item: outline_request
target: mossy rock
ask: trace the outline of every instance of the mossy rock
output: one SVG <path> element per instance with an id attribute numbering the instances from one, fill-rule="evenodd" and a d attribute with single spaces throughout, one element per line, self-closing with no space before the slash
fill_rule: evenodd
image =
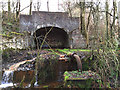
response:
<path id="1" fill-rule="evenodd" d="M 38 79 L 38 84 L 42 84 L 46 82 L 53 81 L 55 79 L 56 75 L 55 69 L 57 68 L 55 68 L 58 60 L 56 60 L 56 56 L 51 55 L 49 56 L 50 55 L 46 56 L 47 55 L 43 56 L 43 58 L 40 58 L 43 60 L 39 60 L 38 63 L 38 71 L 37 69 L 38 75 L 37 73 Z"/>
<path id="2" fill-rule="evenodd" d="M 65 81 L 64 85 L 65 87 L 74 88 L 72 87 L 83 88 L 91 88 L 93 85 L 94 84 L 98 85 L 97 84 L 97 80 L 100 80 L 100 76 L 96 73 L 91 71 L 83 71 L 82 73 L 77 71 L 66 71 L 64 74 L 64 83 Z"/>
<path id="3" fill-rule="evenodd" d="M 4 49 L 2 52 L 2 55 L 3 61 L 9 61 L 10 57 L 12 57 L 13 54 L 16 53 L 15 49 L 11 48 L 6 48 L 8 49 Z"/>

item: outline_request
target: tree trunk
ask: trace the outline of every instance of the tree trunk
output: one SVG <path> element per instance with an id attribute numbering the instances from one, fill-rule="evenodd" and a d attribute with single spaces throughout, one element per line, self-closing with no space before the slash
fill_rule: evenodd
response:
<path id="1" fill-rule="evenodd" d="M 89 33 L 87 32 L 89 32 L 88 28 L 89 29 L 90 20 L 92 9 L 93 4 L 92 6 L 92 4 L 94 3 L 91 2 L 90 10 L 87 22 L 86 31 L 87 33 L 86 38 L 87 42 L 86 40 L 87 46 L 88 48 L 89 42 Z"/>
<path id="2" fill-rule="evenodd" d="M 108 26 L 109 23 L 108 18 L 108 10 L 109 12 L 108 8 L 109 10 L 108 0 L 106 0 L 106 39 L 108 40 L 109 39 L 109 35 Z"/>
<path id="3" fill-rule="evenodd" d="M 8 14 L 11 10 L 10 3 L 10 0 L 8 0 Z"/>
<path id="4" fill-rule="evenodd" d="M 33 14 L 32 13 L 32 0 L 30 0 L 30 4 L 29 15 Z"/>
<path id="5" fill-rule="evenodd" d="M 17 0 L 16 9 L 16 20 L 20 19 L 19 18 L 20 10 L 20 0 Z"/>
<path id="6" fill-rule="evenodd" d="M 17 17 L 19 20 L 20 12 L 20 6 L 21 8 L 20 4 L 20 0 L 18 0 L 18 17 Z"/>
<path id="7" fill-rule="evenodd" d="M 113 21 L 110 29 L 111 37 L 112 39 L 113 34 L 113 30 L 115 30 L 115 25 L 116 15 L 115 17 L 116 13 L 117 9 L 116 11 L 117 7 L 116 9 L 116 0 L 113 0 Z"/>
<path id="8" fill-rule="evenodd" d="M 41 3 L 40 1 L 37 1 L 37 11 L 40 11 Z"/>
<path id="9" fill-rule="evenodd" d="M 81 24 L 80 22 L 81 26 L 81 32 L 85 37 L 85 39 L 87 35 L 86 31 L 85 20 L 85 0 L 82 2 L 80 2 L 80 17 L 81 21 L 80 19 Z"/>
<path id="10" fill-rule="evenodd" d="M 49 0 L 47 2 L 47 7 L 49 13 Z"/>
<path id="11" fill-rule="evenodd" d="M 10 13 L 11 9 L 10 4 L 10 0 L 8 0 L 8 21 L 10 21 Z"/>
<path id="12" fill-rule="evenodd" d="M 69 16 L 72 17 L 72 11 L 71 6 L 71 2 L 68 2 L 68 8 Z"/>
<path id="13" fill-rule="evenodd" d="M 118 3 L 118 19 L 119 23 L 118 28 L 118 35 L 119 41 L 118 39 L 119 43 L 118 47 L 120 48 L 120 0 Z"/>

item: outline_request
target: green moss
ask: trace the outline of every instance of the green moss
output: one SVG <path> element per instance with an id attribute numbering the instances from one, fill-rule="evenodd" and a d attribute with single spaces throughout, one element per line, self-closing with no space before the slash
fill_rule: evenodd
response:
<path id="1" fill-rule="evenodd" d="M 60 54 L 56 52 L 59 52 L 65 54 L 73 53 L 74 52 L 79 52 L 77 51 L 82 52 L 91 52 L 91 50 L 89 49 L 53 49 L 55 50 L 51 49 L 46 49 L 44 50 L 51 51 L 52 51 L 53 54 L 55 54 L 59 55 Z M 97 51 L 96 49 L 95 51 Z"/>
<path id="2" fill-rule="evenodd" d="M 64 81 L 65 81 L 64 85 L 65 87 L 69 87 L 69 85 L 72 89 L 72 87 L 83 88 L 91 88 L 93 83 L 91 83 L 95 80 L 99 80 L 100 76 L 97 74 L 93 72 L 83 71 L 82 73 L 77 71 L 66 71 L 64 74 Z M 92 75 L 92 77 L 89 77 L 90 72 Z"/>
<path id="3" fill-rule="evenodd" d="M 64 75 L 68 75 L 69 74 L 67 70 L 66 72 L 65 70 Z"/>
<path id="4" fill-rule="evenodd" d="M 71 88 L 75 88 L 73 87 L 80 88 L 91 88 L 92 86 L 92 81 L 94 80 L 91 79 L 86 80 L 76 81 L 78 80 L 71 81 L 67 81 L 64 85 L 66 86 L 64 87 Z"/>
<path id="5" fill-rule="evenodd" d="M 56 50 L 62 53 L 68 54 L 71 53 L 70 51 L 62 49 L 58 49 Z"/>
<path id="6" fill-rule="evenodd" d="M 65 76 L 64 81 L 67 81 L 69 77 L 70 76 Z"/>
<path id="7" fill-rule="evenodd" d="M 66 71 L 64 74 L 65 87 L 66 86 L 70 85 L 73 86 L 71 85 L 81 88 L 90 88 L 92 84 L 93 81 L 95 80 L 99 80 L 100 78 L 100 76 L 94 72 L 88 71 L 83 71 L 82 73 L 77 71 Z M 92 74 L 91 75 L 91 76 L 88 75 Z"/>
<path id="8" fill-rule="evenodd" d="M 54 80 L 56 76 L 56 74 L 55 70 L 56 70 L 55 66 L 57 62 L 55 59 L 53 59 L 52 58 L 54 58 L 56 57 L 52 57 L 50 58 L 52 59 L 46 59 L 43 58 L 43 60 L 39 60 L 38 67 L 38 84 L 41 84 L 47 82 L 51 80 Z"/>
<path id="9" fill-rule="evenodd" d="M 10 31 L 11 34 L 20 35 L 25 35 L 23 33 L 11 32 Z"/>
<path id="10" fill-rule="evenodd" d="M 2 50 L 0 48 L 0 56 L 2 54 Z"/>
<path id="11" fill-rule="evenodd" d="M 14 52 L 15 54 L 15 49 L 11 48 L 6 48 L 8 49 L 4 49 L 2 53 L 3 60 L 7 60 L 5 61 L 9 60 L 11 54 L 12 55 Z"/>
<path id="12" fill-rule="evenodd" d="M 0 34 L 2 37 L 6 37 L 12 39 L 14 37 L 9 35 L 10 34 Z"/>
<path id="13" fill-rule="evenodd" d="M 50 49 L 45 49 L 43 50 L 50 51 L 52 52 L 48 54 L 51 54 L 58 55 L 60 54 L 55 51 L 56 50 Z"/>
<path id="14" fill-rule="evenodd" d="M 43 88 L 48 88 L 49 86 L 48 85 L 44 85 Z"/>
<path id="15" fill-rule="evenodd" d="M 11 39 L 15 36 L 13 35 L 18 35 L 23 36 L 24 34 L 23 33 L 11 32 L 8 33 L 4 32 L 4 34 L 0 34 L 2 37 L 6 37 L 10 39 Z"/>
<path id="16" fill-rule="evenodd" d="M 6 23 L 11 26 L 12 25 L 14 25 L 10 22 Z"/>

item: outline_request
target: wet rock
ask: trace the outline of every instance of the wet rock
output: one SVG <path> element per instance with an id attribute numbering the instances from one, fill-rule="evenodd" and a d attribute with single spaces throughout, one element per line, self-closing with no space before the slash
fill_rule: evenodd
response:
<path id="1" fill-rule="evenodd" d="M 30 83 L 32 80 L 34 76 L 34 71 L 32 70 L 28 70 L 26 71 L 15 71 L 13 77 L 13 82 L 16 83 L 20 83 L 23 79 L 24 75 L 25 76 L 24 83 Z"/>
<path id="2" fill-rule="evenodd" d="M 35 61 L 31 61 L 33 62 L 27 62 L 23 64 L 20 65 L 17 69 L 18 71 L 22 70 L 23 71 L 31 70 L 35 70 Z"/>

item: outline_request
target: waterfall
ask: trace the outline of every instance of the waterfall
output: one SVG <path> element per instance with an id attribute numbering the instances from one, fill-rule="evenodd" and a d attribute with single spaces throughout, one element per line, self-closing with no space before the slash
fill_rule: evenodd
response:
<path id="1" fill-rule="evenodd" d="M 13 86 L 13 81 L 12 83 L 13 79 L 13 75 L 14 71 L 4 71 L 2 78 L 2 82 L 1 83 L 0 88 L 4 88 L 8 87 Z"/>

